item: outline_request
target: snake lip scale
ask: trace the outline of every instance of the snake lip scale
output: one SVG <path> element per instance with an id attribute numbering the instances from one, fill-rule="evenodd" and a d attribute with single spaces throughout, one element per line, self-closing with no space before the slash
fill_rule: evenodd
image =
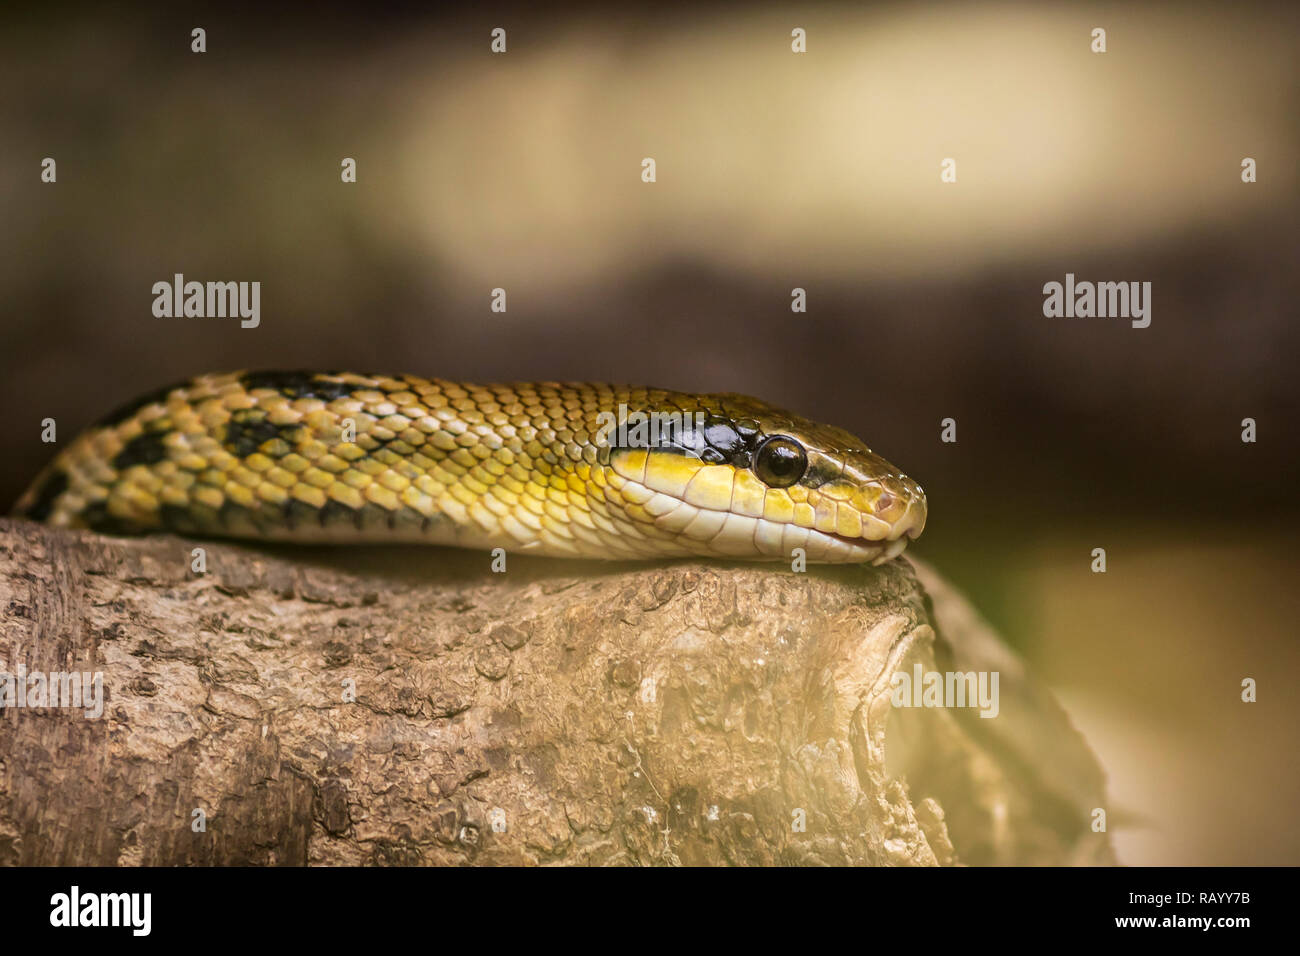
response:
<path id="1" fill-rule="evenodd" d="M 747 396 L 596 383 L 542 382 L 481 385 L 415 376 L 308 370 L 211 373 L 145 396 L 100 420 L 57 455 L 18 501 L 16 513 L 55 525 L 122 534 L 166 530 L 188 535 L 336 544 L 399 542 L 441 544 L 568 557 L 627 559 L 687 556 L 790 561 L 800 548 L 808 563 L 882 563 L 898 555 L 924 528 L 928 508 L 922 487 L 847 431 L 815 422 Z M 652 442 L 606 438 L 614 409 L 666 424 Z"/>

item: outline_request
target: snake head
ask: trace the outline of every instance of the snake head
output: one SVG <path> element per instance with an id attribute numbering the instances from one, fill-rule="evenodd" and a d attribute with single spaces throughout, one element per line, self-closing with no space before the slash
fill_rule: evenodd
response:
<path id="1" fill-rule="evenodd" d="M 686 423 L 643 447 L 615 447 L 608 464 L 624 483 L 621 488 L 630 516 L 650 534 L 661 531 L 674 539 L 681 553 L 788 560 L 795 548 L 802 548 L 808 561 L 820 563 L 884 562 L 898 555 L 925 528 L 927 502 L 921 486 L 844 429 L 814 422 L 747 396 L 728 393 L 692 396 L 670 393 L 657 396 L 656 412 L 683 413 Z"/>

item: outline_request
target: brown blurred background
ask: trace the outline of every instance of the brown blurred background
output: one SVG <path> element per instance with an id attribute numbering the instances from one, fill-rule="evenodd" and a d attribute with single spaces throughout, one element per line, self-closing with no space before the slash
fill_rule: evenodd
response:
<path id="1" fill-rule="evenodd" d="M 963 589 L 1059 694 L 1111 773 L 1116 844 L 1124 863 L 1300 863 L 1297 652 L 1297 279 L 1298 15 L 1292 5 L 970 4 L 576 7 L 544 14 L 510 3 L 462 13 L 324 5 L 308 15 L 175 7 L 153 16 L 80 10 L 7 12 L 0 35 L 1 286 L 5 301 L 0 395 L 9 425 L 0 497 L 10 503 L 50 455 L 38 423 L 53 416 L 64 439 L 133 395 L 202 371 L 255 367 L 347 367 L 477 380 L 596 379 L 753 394 L 854 431 L 926 486 L 932 519 L 917 549 Z M 234 319 L 155 319 L 151 286 L 179 271 L 189 279 L 261 281 L 262 325 L 245 331 Z M 1042 286 L 1070 272 L 1082 279 L 1152 281 L 1152 322 L 1044 318 Z M 1239 702 L 1242 678 L 1259 680 L 1260 703 Z M 1109 573 L 1089 572 L 1093 547 L 1107 548 Z M 508 53 L 491 54 L 489 30 L 506 28 Z M 789 311 L 794 286 L 808 290 L 808 314 Z M 493 287 L 507 289 L 508 313 L 488 311 Z M 40 183 L 40 161 L 57 159 L 58 184 Z M 357 159 L 358 183 L 340 183 L 342 158 Z M 1241 443 L 1242 418 L 1258 420 L 1259 442 Z M 207 53 L 189 52 L 193 27 L 207 29 Z M 939 442 L 944 417 L 957 419 L 958 443 Z M 790 53 L 792 28 L 807 30 L 807 54 Z M 940 183 L 942 158 L 956 158 L 958 182 Z M 1106 28 L 1108 53 L 1092 54 L 1090 31 Z M 1257 160 L 1259 182 L 1241 183 L 1240 161 Z M 640 182 L 645 156 L 656 158 L 658 182 Z"/>

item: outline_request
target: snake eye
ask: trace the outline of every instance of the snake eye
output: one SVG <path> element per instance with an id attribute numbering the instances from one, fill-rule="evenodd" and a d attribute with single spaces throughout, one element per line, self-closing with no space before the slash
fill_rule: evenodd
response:
<path id="1" fill-rule="evenodd" d="M 791 438 L 783 436 L 773 436 L 764 441 L 757 450 L 754 461 L 754 471 L 761 480 L 770 487 L 783 488 L 795 484 L 803 475 L 807 466 L 807 456 L 802 446 Z"/>

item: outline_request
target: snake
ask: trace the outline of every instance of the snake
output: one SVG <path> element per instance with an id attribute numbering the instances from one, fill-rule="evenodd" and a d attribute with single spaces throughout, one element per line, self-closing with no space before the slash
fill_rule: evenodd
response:
<path id="1" fill-rule="evenodd" d="M 928 508 L 922 487 L 842 428 L 817 423 L 747 396 L 594 383 L 542 382 L 482 385 L 414 376 L 302 370 L 210 373 L 141 397 L 82 432 L 46 466 L 16 504 L 15 514 L 55 526 L 116 534 L 171 532 L 188 536 L 313 543 L 422 543 L 562 557 L 632 560 L 677 557 L 880 564 L 896 557 L 924 528 Z"/>

